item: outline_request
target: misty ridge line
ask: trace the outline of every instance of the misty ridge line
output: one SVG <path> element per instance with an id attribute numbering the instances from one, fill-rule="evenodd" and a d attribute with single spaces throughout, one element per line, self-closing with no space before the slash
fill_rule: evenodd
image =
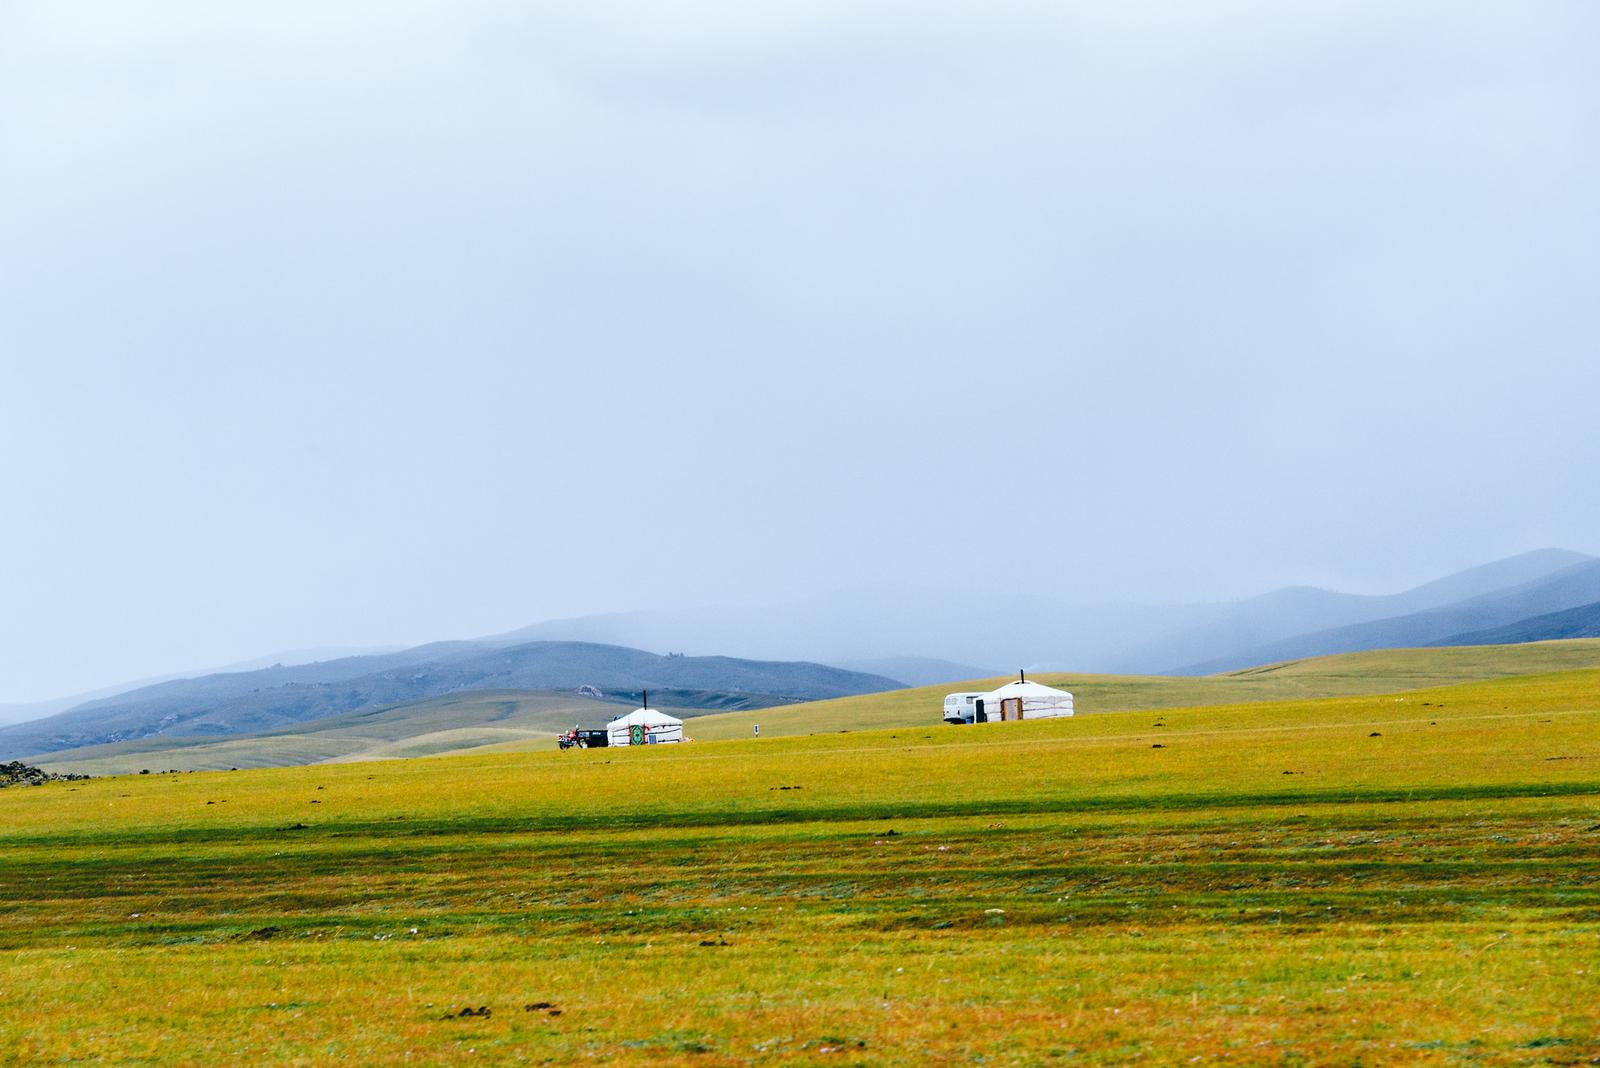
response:
<path id="1" fill-rule="evenodd" d="M 649 688 L 679 707 L 704 710 L 754 707 L 1003 674 L 1017 667 L 1117 674 L 1208 674 L 1266 662 L 1279 651 L 1306 656 L 1391 645 L 1451 644 L 1453 634 L 1480 633 L 1485 626 L 1519 625 L 1525 639 L 1578 635 L 1586 621 L 1582 606 L 1600 602 L 1600 560 L 1566 550 L 1539 550 L 1473 568 L 1391 595 L 1351 595 L 1305 587 L 1283 589 L 1235 603 L 1173 607 L 1117 606 L 1088 610 L 1035 596 L 910 594 L 899 600 L 862 592 L 775 606 L 616 614 L 546 622 L 483 638 L 429 643 L 407 649 L 168 680 L 100 697 L 0 731 L 0 752 L 41 752 L 164 735 L 222 736 L 278 730 L 367 708 L 397 707 L 449 693 L 477 690 L 571 692 L 585 685 L 625 693 Z M 744 657 L 659 655 L 643 648 L 694 648 L 700 644 L 731 649 Z"/>
<path id="2" fill-rule="evenodd" d="M 163 682 L 363 656 L 485 644 L 504 645 L 536 640 L 592 641 L 664 652 L 679 651 L 884 666 L 893 662 L 918 679 L 962 665 L 955 677 L 982 677 L 1022 666 L 1041 670 L 1104 670 L 1187 673 L 1205 657 L 1188 655 L 1191 649 L 1206 646 L 1205 638 L 1174 636 L 1186 630 L 1211 630 L 1217 648 L 1432 607 L 1594 560 L 1587 553 L 1543 548 L 1454 573 L 1395 594 L 1347 594 L 1317 586 L 1289 586 L 1239 600 L 1192 602 L 1091 602 L 1039 594 L 860 587 L 802 600 L 613 612 L 548 620 L 510 631 L 464 640 L 437 640 L 410 646 L 328 647 L 291 650 L 212 668 L 178 671 L 39 702 L 0 705 L 0 716 L 35 718 Z M 1056 627 L 1072 649 L 1011 641 L 973 641 L 972 629 L 1006 628 L 1003 620 L 1012 616 Z M 938 616 L 949 624 L 910 630 L 903 623 L 911 616 Z M 1085 617 L 1109 632 L 1098 643 L 1078 622 Z M 932 662 L 920 670 L 909 662 L 920 658 Z"/>
<path id="3" fill-rule="evenodd" d="M 454 639 L 517 627 L 643 649 L 878 666 L 895 678 L 1032 666 L 1184 671 L 1316 631 L 1445 607 L 1335 596 L 1360 578 L 1275 593 L 1278 611 L 1194 600 L 1201 591 L 1257 590 L 1294 575 L 1417 576 L 1526 545 L 1575 543 L 1600 529 L 1600 495 L 1572 491 L 1600 461 L 1593 421 L 1597 147 L 1588 118 L 1598 84 L 1584 4 L 1458 11 L 1429 4 L 1238 12 L 960 8 L 708 5 L 690 17 L 620 18 L 600 4 L 562 11 L 466 0 L 392 17 L 149 11 L 137 16 L 57 4 L 6 20 L 5 202 L 22 205 L 5 230 L 0 428 L 6 455 L 0 674 L 0 718 L 34 717 L 279 646 L 400 636 Z M 926 582 L 934 591 L 830 594 L 876 582 Z M 1491 614 L 1465 622 L 1478 632 L 1516 625 Z M 596 609 L 668 605 L 662 617 Z"/>
<path id="4" fill-rule="evenodd" d="M 740 710 L 898 689 L 897 680 L 817 664 L 655 654 L 616 646 L 579 642 L 459 642 L 432 643 L 399 652 L 167 681 L 87 703 L 42 719 L 0 729 L 0 750 L 28 755 L 163 737 L 215 737 L 272 732 L 359 711 L 392 709 L 468 691 L 539 692 L 583 697 L 577 704 L 632 702 L 648 689 L 656 705 L 702 712 Z"/>
<path id="5" fill-rule="evenodd" d="M 488 640 L 587 640 L 653 648 L 815 660 L 827 663 L 871 663 L 912 655 L 979 666 L 986 675 L 1027 667 L 1037 670 L 1180 673 L 1199 662 L 1299 634 L 1433 609 L 1532 582 L 1593 561 L 1593 556 L 1567 550 L 1544 548 L 1454 573 L 1395 594 L 1348 594 L 1311 586 L 1288 587 L 1236 601 L 1156 604 L 1089 603 L 1041 594 L 856 589 L 824 596 L 765 604 L 612 613 L 547 621 L 495 636 Z"/>
<path id="6" fill-rule="evenodd" d="M 1496 592 L 1590 563 L 1592 556 L 1566 550 L 1536 550 L 1446 576 L 1396 594 L 1345 594 L 1319 587 L 1289 587 L 1237 601 L 1164 604 L 1090 604 L 1045 595 L 861 589 L 798 601 L 620 613 L 553 620 L 482 639 L 487 641 L 588 640 L 652 648 L 817 661 L 865 669 L 915 683 L 1001 674 L 1020 666 L 1041 670 L 1190 673 L 1196 649 L 1234 650 L 1260 639 L 1432 609 Z M 1561 579 L 1555 579 L 1554 604 L 1569 600 Z M 1581 585 L 1581 570 L 1566 577 Z"/>

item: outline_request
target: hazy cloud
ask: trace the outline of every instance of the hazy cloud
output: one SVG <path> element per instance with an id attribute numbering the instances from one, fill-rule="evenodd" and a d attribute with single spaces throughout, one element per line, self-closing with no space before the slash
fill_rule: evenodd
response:
<path id="1" fill-rule="evenodd" d="M 731 600 L 881 582 L 1144 598 L 1230 596 L 1296 580 L 1378 590 L 1544 543 L 1599 550 L 1595 268 L 1599 17 L 1591 4 L 749 4 L 115 3 L 10 3 L 0 10 L 0 584 L 0 699 L 23 699 L 291 646 L 416 640 L 500 630 L 554 614 Z"/>

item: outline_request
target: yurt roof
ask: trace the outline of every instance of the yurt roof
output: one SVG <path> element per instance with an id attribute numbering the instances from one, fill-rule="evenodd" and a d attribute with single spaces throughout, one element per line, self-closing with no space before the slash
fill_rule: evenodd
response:
<path id="1" fill-rule="evenodd" d="M 992 691 L 988 696 L 997 699 L 1008 699 L 1038 697 L 1055 697 L 1072 696 L 1068 692 L 1031 681 L 1019 681 L 1011 682 Z"/>
<path id="2" fill-rule="evenodd" d="M 640 708 L 607 724 L 608 728 L 638 725 L 651 726 L 681 726 L 682 720 L 666 715 L 655 709 Z"/>

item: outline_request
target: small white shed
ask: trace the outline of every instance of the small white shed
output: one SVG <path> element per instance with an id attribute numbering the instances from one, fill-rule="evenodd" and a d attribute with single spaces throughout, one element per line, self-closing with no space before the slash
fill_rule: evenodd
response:
<path id="1" fill-rule="evenodd" d="M 640 708 L 607 724 L 608 746 L 640 745 L 681 742 L 683 738 L 683 724 L 681 720 L 650 708 Z"/>

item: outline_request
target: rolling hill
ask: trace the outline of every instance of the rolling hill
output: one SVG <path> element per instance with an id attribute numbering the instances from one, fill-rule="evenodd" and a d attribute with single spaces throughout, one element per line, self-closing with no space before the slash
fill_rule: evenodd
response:
<path id="1" fill-rule="evenodd" d="M 1576 638 L 1600 637 L 1600 601 L 1562 611 L 1552 612 L 1522 620 L 1505 626 L 1455 635 L 1435 643 L 1441 646 L 1523 643 Z"/>
<path id="2" fill-rule="evenodd" d="M 543 624 L 507 634 L 300 663 L 279 663 L 160 682 L 80 703 L 51 717 L 0 727 L 0 759 L 165 739 L 129 751 L 193 750 L 197 740 L 284 735 L 359 710 L 390 709 L 467 691 L 565 695 L 585 684 L 630 700 L 642 689 L 652 690 L 658 705 L 698 711 L 748 710 L 926 685 L 957 689 L 961 679 L 990 672 L 938 657 L 887 656 L 840 658 L 833 667 L 815 663 L 653 653 L 589 641 L 530 640 L 533 635 L 563 631 L 648 633 L 663 648 L 684 648 L 699 636 L 749 634 L 754 642 L 806 643 L 826 634 L 834 645 L 899 643 L 909 620 L 940 639 L 979 635 L 999 663 L 1072 665 L 1073 687 L 1142 693 L 1149 700 L 1190 690 L 1183 684 L 1108 682 L 1158 672 L 1204 677 L 1264 664 L 1364 649 L 1513 642 L 1596 634 L 1592 610 L 1600 600 L 1600 560 L 1561 550 L 1542 550 L 1479 566 L 1391 596 L 1358 596 L 1311 588 L 1289 588 L 1230 605 L 1117 606 L 1095 611 L 1061 606 L 1048 598 L 861 594 L 764 612 L 758 609 L 622 615 Z M 321 750 L 308 743 L 296 759 L 324 759 L 361 750 L 349 735 Z M 251 743 L 209 749 L 211 763 L 256 762 Z M 1172 671 L 1173 657 L 1201 651 L 1218 656 Z M 260 760 L 279 762 L 287 750 L 280 738 Z M 96 749 L 96 761 L 112 760 L 117 751 Z"/>
<path id="3" fill-rule="evenodd" d="M 876 687 L 952 682 L 1014 667 L 1128 674 L 1199 673 L 1334 651 L 1504 637 L 1477 632 L 1594 601 L 1579 588 L 1491 615 L 1437 616 L 1432 626 L 1414 627 L 1410 616 L 1440 612 L 1582 571 L 1593 558 L 1565 550 L 1545 549 L 1486 564 L 1389 596 L 1363 596 L 1307 587 L 1288 588 L 1230 604 L 1081 606 L 1047 596 L 943 593 L 923 590 L 860 590 L 780 604 L 621 614 L 550 621 L 489 637 L 335 656 L 309 649 L 207 672 L 114 687 L 89 695 L 0 708 L 0 755 L 146 736 L 271 730 L 360 707 L 416 700 L 462 688 L 563 689 L 570 680 L 521 676 L 492 668 L 495 653 L 552 642 L 733 653 L 776 661 L 809 660 L 879 677 Z M 787 701 L 831 696 L 808 683 L 794 688 L 726 679 L 715 669 L 708 678 L 666 681 L 628 672 L 616 687 L 772 694 Z M 4 729 L 6 721 L 25 721 L 15 734 Z"/>
<path id="4" fill-rule="evenodd" d="M 330 660 L 399 651 L 393 648 L 363 648 L 321 647 L 286 650 L 245 661 L 200 669 L 169 673 L 125 682 L 71 695 L 44 700 L 0 705 L 0 725 L 36 720 L 93 702 L 178 679 L 192 679 L 210 675 L 243 672 L 274 666 L 295 666 Z"/>
<path id="5" fill-rule="evenodd" d="M 598 1064 L 680 1068 L 829 1064 L 913 1068 L 931 1064 L 1542 1065 L 1600 1061 L 1600 886 L 1595 877 L 1600 670 L 1501 679 L 1394 694 L 1119 713 L 958 729 L 935 726 L 576 753 L 505 753 L 215 774 L 131 776 L 0 790 L 0 1064 Z M 1501 651 L 1280 666 L 1271 677 L 1493 669 Z M 1552 663 L 1585 646 L 1561 643 L 1536 654 Z"/>
<path id="6" fill-rule="evenodd" d="M 50 770 L 109 774 L 151 769 L 209 770 L 484 751 L 542 750 L 552 746 L 550 734 L 578 723 L 598 727 L 620 707 L 567 694 L 497 691 L 462 693 L 331 717 L 273 732 L 224 738 L 151 738 L 54 752 L 32 760 Z M 1600 640 L 1551 642 L 1499 647 L 1463 647 L 1365 652 L 1291 662 L 1210 677 L 1121 676 L 1045 673 L 1038 680 L 1073 691 L 1081 714 L 1368 695 L 1466 682 L 1600 667 Z M 758 723 L 763 737 L 939 725 L 943 694 L 955 689 L 987 689 L 1007 679 L 940 684 L 819 701 L 764 707 L 678 709 L 675 714 L 692 719 L 685 732 L 698 741 L 749 737 Z"/>
<path id="7" fill-rule="evenodd" d="M 991 594 L 900 588 L 859 589 L 759 605 L 729 605 L 669 611 L 619 613 L 545 621 L 486 641 L 574 640 L 831 663 L 892 662 L 912 654 L 963 664 L 1137 674 L 1166 673 L 1176 667 L 1227 658 L 1227 668 L 1316 653 L 1256 656 L 1253 650 L 1300 635 L 1436 609 L 1536 581 L 1594 558 L 1564 549 L 1541 549 L 1473 567 L 1393 595 L 1359 595 L 1308 587 L 1289 587 L 1235 602 L 1192 604 L 1087 604 L 1056 596 L 1029 594 Z M 1406 639 L 1368 647 L 1427 644 Z M 881 671 L 899 679 L 904 673 Z"/>
<path id="8" fill-rule="evenodd" d="M 396 706 L 365 709 L 266 733 L 225 737 L 174 738 L 159 736 L 60 751 L 32 761 L 56 768 L 68 766 L 89 774 L 128 774 L 144 769 L 218 770 L 425 756 L 494 744 L 536 740 L 542 748 L 549 745 L 551 734 L 581 722 L 597 725 L 631 706 L 563 693 L 491 690 L 457 693 Z M 698 710 L 674 710 L 679 717 L 700 714 Z"/>
<path id="9" fill-rule="evenodd" d="M 1461 571 L 1402 592 L 1382 595 L 1358 595 L 1310 587 L 1290 587 L 1219 607 L 1200 624 L 1130 648 L 1113 658 L 1117 670 L 1151 673 L 1201 674 L 1293 658 L 1275 653 L 1274 644 L 1342 627 L 1441 609 L 1474 598 L 1509 590 L 1591 561 L 1591 557 L 1566 550 L 1547 549 L 1528 552 Z M 1358 648 L 1390 648 L 1427 643 L 1398 640 Z M 1291 655 L 1322 655 L 1351 650 L 1329 646 Z M 1175 665 L 1208 664 L 1210 670 L 1192 671 Z"/>
<path id="10" fill-rule="evenodd" d="M 1074 693 L 1079 714 L 1353 696 L 1397 692 L 1497 678 L 1600 668 L 1600 639 L 1503 646 L 1369 651 L 1282 663 L 1206 677 L 1126 676 L 1044 673 L 1030 678 Z M 1008 681 L 1004 676 L 956 686 L 946 684 L 762 710 L 731 712 L 697 719 L 691 734 L 703 740 L 747 737 L 758 722 L 763 736 L 821 733 L 940 724 L 943 694 L 958 689 L 984 690 Z"/>
<path id="11" fill-rule="evenodd" d="M 423 646 L 397 653 L 167 682 L 84 705 L 45 719 L 0 729 L 0 759 L 157 737 L 182 738 L 268 733 L 360 709 L 390 707 L 463 691 L 497 690 L 570 691 L 584 685 L 631 700 L 640 690 L 653 690 L 655 703 L 674 708 L 756 707 L 898 688 L 895 680 L 813 664 L 752 661 L 721 657 L 660 656 L 638 650 L 582 643 L 540 642 L 497 648 L 462 642 Z"/>
<path id="12" fill-rule="evenodd" d="M 1177 668 L 1173 674 L 1206 675 L 1287 660 L 1370 649 L 1401 648 L 1432 645 L 1451 638 L 1504 627 L 1543 614 L 1563 611 L 1600 600 L 1600 560 L 1589 559 L 1524 583 L 1461 600 L 1442 607 L 1302 634 L 1263 645 L 1238 649 L 1225 656 Z"/>

